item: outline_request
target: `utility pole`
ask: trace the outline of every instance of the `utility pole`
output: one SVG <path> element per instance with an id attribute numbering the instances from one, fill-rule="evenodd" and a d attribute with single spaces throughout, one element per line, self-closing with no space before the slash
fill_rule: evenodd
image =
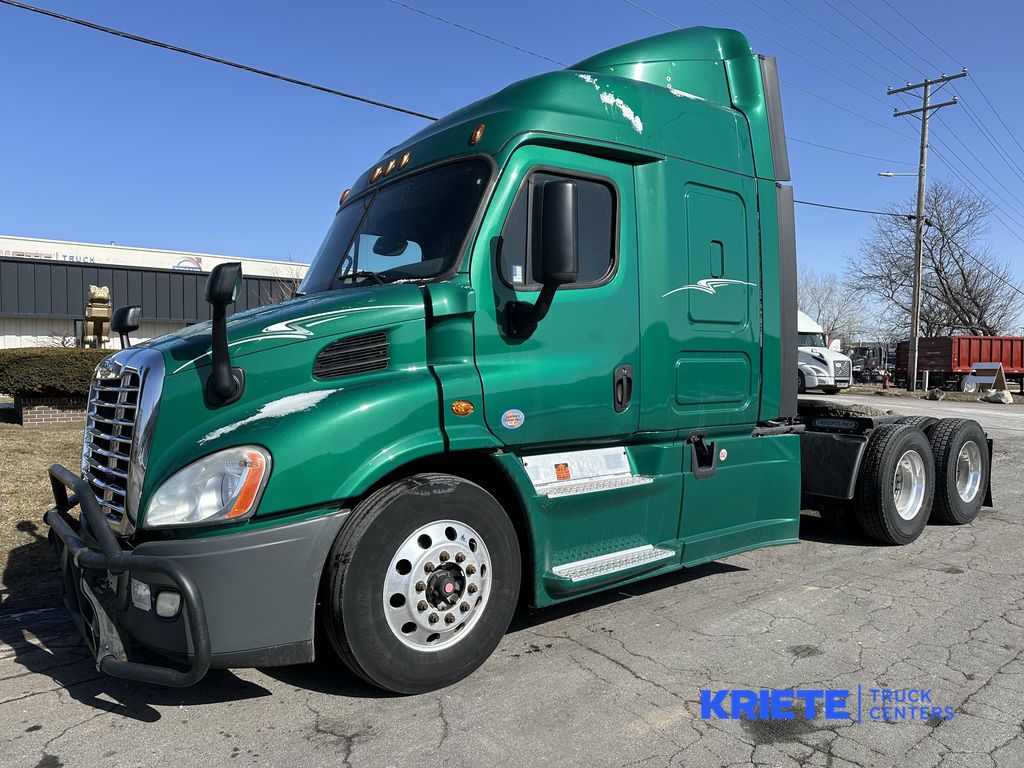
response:
<path id="1" fill-rule="evenodd" d="M 957 104 L 959 100 L 954 96 L 951 100 L 934 105 L 930 103 L 931 87 L 936 84 L 943 84 L 949 81 L 967 76 L 966 68 L 959 73 L 926 80 L 916 84 L 908 84 L 899 88 L 887 88 L 887 94 L 891 95 L 921 89 L 922 107 L 898 111 L 894 109 L 893 116 L 898 117 L 920 113 L 921 122 L 917 200 L 915 224 L 914 280 L 913 284 L 911 322 L 908 362 L 908 377 L 907 390 L 913 393 L 916 389 L 920 326 L 920 311 L 923 253 L 923 237 L 925 221 L 926 169 L 928 142 L 928 123 L 931 113 L 943 107 Z"/>

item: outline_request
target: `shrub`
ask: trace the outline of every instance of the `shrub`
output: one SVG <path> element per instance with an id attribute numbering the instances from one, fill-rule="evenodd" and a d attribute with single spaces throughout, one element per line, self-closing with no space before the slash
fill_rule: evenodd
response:
<path id="1" fill-rule="evenodd" d="M 75 395 L 87 395 L 94 370 L 101 360 L 113 353 L 109 350 L 57 348 L 0 349 L 0 392 L 13 396 L 38 395 L 44 396 Z"/>

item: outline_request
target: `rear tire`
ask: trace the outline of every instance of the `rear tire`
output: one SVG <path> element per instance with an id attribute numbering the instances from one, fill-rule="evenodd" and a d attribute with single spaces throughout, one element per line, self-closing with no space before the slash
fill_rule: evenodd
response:
<path id="1" fill-rule="evenodd" d="M 926 435 L 930 435 L 932 429 L 938 422 L 937 418 L 928 416 L 917 415 L 902 417 L 896 420 L 895 424 L 905 424 L 915 426 L 922 430 Z"/>
<path id="2" fill-rule="evenodd" d="M 407 694 L 427 692 L 448 686 L 471 674 L 489 657 L 506 632 L 514 611 L 520 587 L 520 551 L 515 529 L 501 505 L 484 489 L 458 477 L 432 473 L 412 476 L 381 488 L 358 505 L 341 530 L 328 559 L 323 607 L 325 631 L 339 657 L 360 677 L 386 690 Z"/>
<path id="3" fill-rule="evenodd" d="M 973 420 L 959 419 L 943 419 L 936 424 L 930 435 L 930 443 L 934 456 L 936 476 L 936 490 L 933 511 L 934 518 L 941 522 L 960 525 L 969 523 L 976 518 L 983 504 L 991 470 L 986 436 L 980 425 Z"/>
<path id="4" fill-rule="evenodd" d="M 859 472 L 854 499 L 858 520 L 865 533 L 882 542 L 902 545 L 911 543 L 922 533 L 930 514 L 935 484 L 934 460 L 928 440 L 920 429 L 911 425 L 893 423 L 880 426 L 871 434 Z"/>

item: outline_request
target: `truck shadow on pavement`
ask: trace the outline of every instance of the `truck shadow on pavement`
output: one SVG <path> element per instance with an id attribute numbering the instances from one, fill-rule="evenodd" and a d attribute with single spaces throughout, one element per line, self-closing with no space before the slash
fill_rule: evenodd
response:
<path id="1" fill-rule="evenodd" d="M 62 607 L 54 606 L 0 616 L 0 702 L 10 703 L 48 694 L 66 695 L 84 705 L 144 722 L 155 722 L 163 716 L 157 707 L 188 707 L 258 698 L 274 695 L 268 688 L 224 669 L 211 670 L 198 685 L 185 689 L 165 688 L 108 677 L 96 670 L 94 660 Z M 542 609 L 519 608 L 507 633 L 512 634 L 574 615 L 703 578 L 748 569 L 729 563 L 713 562 Z M 297 690 L 364 699 L 394 696 L 367 684 L 348 670 L 321 638 L 317 642 L 317 661 L 309 664 L 261 669 L 257 672 Z"/>
<path id="2" fill-rule="evenodd" d="M 808 541 L 845 546 L 869 547 L 878 547 L 887 546 L 861 533 L 841 533 L 832 529 L 816 514 L 810 514 L 802 511 L 800 521 L 799 538 L 804 541 Z"/>

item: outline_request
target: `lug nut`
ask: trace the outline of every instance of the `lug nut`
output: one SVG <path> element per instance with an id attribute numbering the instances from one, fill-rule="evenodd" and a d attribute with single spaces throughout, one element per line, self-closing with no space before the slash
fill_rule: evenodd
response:
<path id="1" fill-rule="evenodd" d="M 466 557 L 465 553 L 460 552 L 456 554 L 455 559 L 456 563 L 461 563 L 465 561 Z"/>
<path id="2" fill-rule="evenodd" d="M 436 613 L 431 613 L 428 618 L 428 620 L 430 624 L 434 624 L 438 622 L 439 618 L 438 614 Z"/>
<path id="3" fill-rule="evenodd" d="M 446 562 L 450 559 L 450 555 L 447 551 L 443 551 L 439 554 L 439 558 L 441 562 Z"/>
<path id="4" fill-rule="evenodd" d="M 477 570 L 475 565 L 471 564 L 467 566 L 465 570 L 468 575 L 472 575 L 477 572 L 475 571 Z"/>
<path id="5" fill-rule="evenodd" d="M 476 584 L 472 584 L 468 585 L 467 590 L 469 594 L 475 594 L 478 590 L 478 588 Z"/>
<path id="6" fill-rule="evenodd" d="M 429 606 L 427 602 L 425 601 L 420 601 L 417 606 L 418 610 L 418 611 L 423 612 L 427 610 Z"/>
<path id="7" fill-rule="evenodd" d="M 434 571 L 435 570 L 435 566 L 432 562 L 428 561 L 424 566 L 424 568 L 425 572 L 430 573 Z"/>
<path id="8" fill-rule="evenodd" d="M 420 581 L 415 584 L 415 589 L 417 592 L 421 592 L 425 591 L 426 587 L 426 582 Z"/>
<path id="9" fill-rule="evenodd" d="M 456 617 L 454 616 L 455 615 L 450 613 L 445 616 L 445 622 L 446 624 L 450 624 L 454 623 Z"/>
<path id="10" fill-rule="evenodd" d="M 460 604 L 460 611 L 464 613 L 469 611 L 470 607 L 468 603 L 464 602 Z"/>

